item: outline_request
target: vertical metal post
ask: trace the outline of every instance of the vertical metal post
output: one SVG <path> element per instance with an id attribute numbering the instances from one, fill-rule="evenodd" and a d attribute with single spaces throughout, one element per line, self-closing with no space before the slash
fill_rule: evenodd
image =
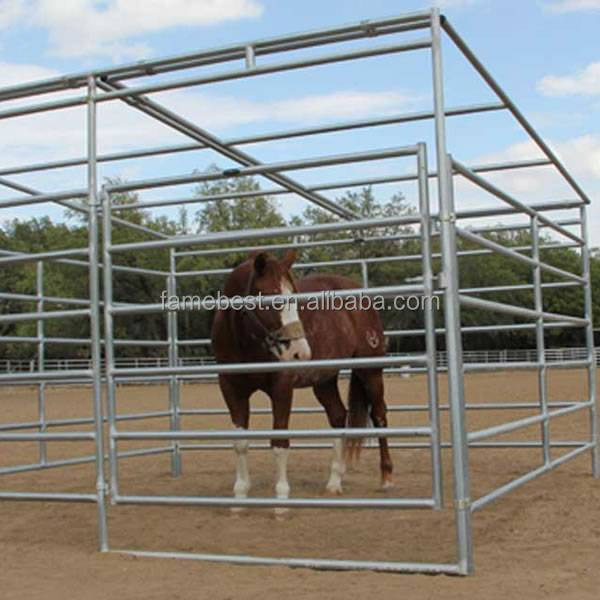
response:
<path id="1" fill-rule="evenodd" d="M 423 307 L 427 361 L 427 377 L 429 416 L 431 431 L 432 488 L 433 492 L 434 508 L 441 509 L 443 504 L 442 467 L 441 452 L 440 427 L 437 372 L 435 320 L 433 288 L 433 273 L 431 239 L 431 225 L 429 199 L 429 187 L 427 153 L 425 144 L 419 142 L 417 157 L 421 238 L 422 266 L 425 305 Z"/>
<path id="2" fill-rule="evenodd" d="M 168 342 L 169 342 L 168 351 L 169 367 L 176 367 L 178 363 L 178 336 L 177 311 L 168 311 L 167 316 Z M 169 382 L 170 431 L 178 431 L 180 427 L 179 400 L 179 382 L 176 376 L 171 376 Z M 177 296 L 175 248 L 170 248 L 170 260 L 169 275 L 167 278 L 167 292 L 169 296 Z M 172 477 L 178 477 L 181 473 L 181 455 L 178 442 L 174 440 L 172 443 L 171 464 Z"/>
<path id="3" fill-rule="evenodd" d="M 96 110 L 96 82 L 94 76 L 89 76 L 88 81 L 87 121 L 89 218 L 88 224 L 89 234 L 89 282 L 90 316 L 91 355 L 92 363 L 92 392 L 95 438 L 96 462 L 96 480 L 99 538 L 99 547 L 101 551 L 108 551 L 108 536 L 105 501 L 105 491 L 103 425 L 101 355 L 100 310 L 98 216 L 99 208 L 97 194 L 97 144 L 96 135 L 97 131 Z"/>
<path id="4" fill-rule="evenodd" d="M 45 395 L 46 383 L 42 380 L 38 385 L 38 404 L 39 432 L 43 433 L 47 431 L 46 420 L 46 399 Z M 43 261 L 38 261 L 36 265 L 36 293 L 38 297 L 36 309 L 40 313 L 44 311 L 44 265 Z M 45 340 L 44 321 L 41 319 L 37 321 L 37 334 L 38 342 L 37 346 L 38 368 L 39 371 L 44 371 L 45 357 Z M 39 440 L 39 463 L 44 466 L 47 462 L 47 445 L 45 441 Z"/>
<path id="5" fill-rule="evenodd" d="M 587 205 L 582 205 L 580 209 L 581 225 L 581 236 L 584 242 L 581 249 L 582 275 L 585 279 L 584 290 L 584 316 L 587 322 L 585 334 L 586 338 L 587 358 L 590 362 L 588 366 L 588 399 L 592 404 L 589 411 L 590 423 L 590 441 L 595 444 L 592 448 L 592 473 L 594 478 L 600 478 L 600 453 L 598 445 L 598 429 L 596 399 L 596 367 L 593 326 L 593 311 L 591 281 L 590 260 L 587 213 Z"/>
<path id="6" fill-rule="evenodd" d="M 538 388 L 540 411 L 544 418 L 541 424 L 542 448 L 542 456 L 544 464 L 548 465 L 551 461 L 550 450 L 550 425 L 548 415 L 547 384 L 547 372 L 545 360 L 544 319 L 541 315 L 536 321 L 536 356 L 538 364 Z M 535 310 L 539 312 L 543 312 L 542 283 L 541 269 L 539 265 L 533 267 L 533 278 Z M 537 261 L 540 262 L 539 241 L 539 222 L 537 216 L 531 218 L 531 236 L 532 258 Z"/>
<path id="7" fill-rule="evenodd" d="M 432 9 L 431 18 L 432 46 L 432 66 L 438 181 L 439 216 L 441 235 L 442 269 L 441 273 L 444 292 L 444 308 L 446 349 L 448 358 L 448 392 L 450 411 L 454 476 L 454 493 L 456 520 L 458 560 L 458 566 L 461 573 L 469 575 L 473 570 L 472 535 L 472 518 L 470 504 L 470 483 L 464 390 L 464 374 L 462 358 L 462 349 L 457 252 L 451 159 L 446 150 L 445 116 L 442 61 L 440 9 Z"/>
<path id="8" fill-rule="evenodd" d="M 116 394 L 114 378 L 112 372 L 114 365 L 114 340 L 112 308 L 113 303 L 112 270 L 112 256 L 108 248 L 112 241 L 111 218 L 111 196 L 106 190 L 102 188 L 103 242 L 103 271 L 104 293 L 104 342 L 106 377 L 107 408 L 109 427 L 109 453 L 110 491 L 112 499 L 118 495 L 118 469 L 117 442 L 115 438 L 116 428 Z"/>
<path id="9" fill-rule="evenodd" d="M 252 45 L 248 45 L 245 49 L 245 63 L 247 69 L 251 69 L 255 68 L 256 64 L 255 53 L 254 47 Z"/>
<path id="10" fill-rule="evenodd" d="M 368 269 L 368 264 L 364 260 L 360 262 L 361 270 L 362 282 L 363 288 L 368 288 L 369 286 Z"/>

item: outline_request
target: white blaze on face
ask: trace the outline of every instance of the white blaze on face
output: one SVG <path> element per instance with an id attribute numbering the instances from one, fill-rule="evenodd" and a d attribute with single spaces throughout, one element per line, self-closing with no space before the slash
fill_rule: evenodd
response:
<path id="1" fill-rule="evenodd" d="M 283 348 L 279 357 L 282 360 L 310 360 L 311 356 L 311 350 L 307 340 L 305 337 L 291 341 L 289 347 Z M 284 308 L 280 311 L 282 327 L 292 323 L 300 321 L 297 305 L 295 301 L 285 302 Z M 292 288 L 288 282 L 284 281 L 281 286 L 282 296 L 289 296 L 294 293 Z"/>

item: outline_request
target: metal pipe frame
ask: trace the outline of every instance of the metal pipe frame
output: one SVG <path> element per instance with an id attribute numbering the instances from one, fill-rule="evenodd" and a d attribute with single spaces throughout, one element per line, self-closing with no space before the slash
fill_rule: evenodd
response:
<path id="1" fill-rule="evenodd" d="M 372 368 L 414 364 L 427 364 L 428 360 L 426 355 L 420 354 L 416 354 L 408 356 L 392 356 L 368 358 L 356 358 L 323 360 L 262 362 L 246 363 L 211 364 L 207 365 L 167 367 L 107 368 L 107 373 L 115 378 L 139 375 L 166 375 L 170 376 L 224 373 L 252 373 L 275 372 L 305 369 L 307 368 L 316 369 Z"/>
<path id="2" fill-rule="evenodd" d="M 554 275 L 575 281 L 581 284 L 585 283 L 585 279 L 578 275 L 553 266 L 543 262 L 539 259 L 534 259 L 523 255 L 509 248 L 478 235 L 472 233 L 467 230 L 461 228 L 457 228 L 457 234 L 464 239 L 488 248 L 495 252 L 530 265 L 534 267 L 538 267 L 545 271 Z"/>
<path id="3" fill-rule="evenodd" d="M 391 125 L 433 119 L 433 112 L 414 112 L 377 118 L 347 121 L 324 126 L 287 130 L 271 133 L 236 138 L 224 139 L 223 143 L 228 146 L 248 145 L 279 140 L 380 126 Z M 203 143 L 189 143 L 134 150 L 126 152 L 109 153 L 97 156 L 97 163 L 110 162 L 138 158 L 151 157 L 169 154 L 207 149 L 207 145 Z M 5 176 L 87 165 L 87 157 L 80 157 L 66 160 L 32 164 L 4 169 L 0 169 L 0 176 Z M 445 110 L 447 117 L 464 115 L 502 110 L 506 108 L 502 103 L 491 103 L 472 106 L 456 107 Z M 116 206 L 112 211 L 119 210 Z"/>
<path id="4" fill-rule="evenodd" d="M 528 318 L 536 319 L 543 318 L 548 320 L 569 322 L 579 326 L 586 327 L 589 323 L 589 319 L 566 315 L 536 310 L 494 301 L 491 301 L 460 294 L 459 298 L 462 305 L 467 307 L 493 311 Z"/>
<path id="5" fill-rule="evenodd" d="M 516 209 L 532 217 L 537 216 L 540 221 L 556 232 L 571 239 L 579 244 L 583 244 L 583 240 L 563 227 L 560 226 L 542 214 L 537 212 L 530 207 L 515 199 L 468 168 L 457 161 L 453 161 L 452 166 L 457 172 L 473 183 L 497 197 Z"/>
<path id="6" fill-rule="evenodd" d="M 255 251 L 283 250 L 293 248 L 308 248 L 326 246 L 349 245 L 357 245 L 366 243 L 408 240 L 420 240 L 420 235 L 415 233 L 386 236 L 373 236 L 355 237 L 343 239 L 316 240 L 307 242 L 299 241 L 282 244 L 263 245 L 259 246 L 231 247 L 175 252 L 177 258 L 185 256 L 217 256 L 229 253 L 249 253 Z M 530 224 L 516 224 L 514 225 L 499 225 L 473 228 L 469 230 L 474 233 L 490 233 L 507 230 L 530 229 Z M 579 219 L 556 220 L 559 225 L 575 225 L 580 223 Z M 431 237 L 439 237 L 439 233 L 432 231 Z"/>
<path id="7" fill-rule="evenodd" d="M 36 301 L 36 313 L 0 316 L 0 322 L 36 320 L 37 336 L 20 338 L 38 344 L 38 372 L 0 374 L 0 383 L 38 383 L 39 419 L 31 424 L 36 433 L 0 433 L 0 441 L 30 441 L 40 444 L 40 465 L 20 465 L 21 469 L 66 466 L 85 460 L 96 464 L 96 494 L 0 492 L 0 499 L 86 501 L 97 503 L 100 550 L 109 550 L 106 523 L 102 428 L 105 419 L 109 425 L 110 490 L 114 502 L 238 506 L 239 501 L 228 498 L 179 498 L 126 496 L 119 493 L 117 463 L 120 457 L 169 452 L 174 476 L 180 471 L 180 451 L 190 449 L 212 449 L 225 444 L 179 444 L 190 439 L 212 440 L 293 438 L 330 439 L 355 435 L 427 437 L 428 442 L 396 442 L 394 447 L 428 448 L 432 453 L 433 498 L 388 500 L 350 499 L 329 501 L 327 507 L 441 507 L 441 448 L 452 447 L 457 545 L 457 564 L 373 562 L 129 551 L 138 555 L 329 568 L 362 568 L 394 571 L 469 574 L 473 569 L 471 513 L 529 480 L 590 449 L 594 476 L 599 476 L 589 262 L 585 207 L 588 197 L 439 11 L 435 10 L 238 45 L 0 89 L 0 101 L 85 87 L 87 94 L 0 111 L 0 119 L 85 104 L 87 108 L 88 156 L 1 170 L 2 175 L 87 165 L 87 189 L 46 194 L 1 178 L 0 183 L 31 197 L 0 200 L 0 208 L 51 201 L 88 215 L 90 236 L 86 262 L 66 258 L 80 249 L 28 255 L 0 250 L 0 264 L 47 260 L 87 267 L 90 273 L 90 307 L 80 311 L 45 311 L 45 304 L 57 299 L 44 298 L 42 269 L 39 265 L 36 295 L 22 301 Z M 427 351 L 424 355 L 331 361 L 310 361 L 310 368 L 386 366 L 417 364 L 427 375 L 428 403 L 415 409 L 429 411 L 430 427 L 374 430 L 226 431 L 180 431 L 180 416 L 202 413 L 179 408 L 179 383 L 189 377 L 201 378 L 221 372 L 257 372 L 304 368 L 307 364 L 263 363 L 231 365 L 179 366 L 178 347 L 200 341 L 177 339 L 177 312 L 167 314 L 168 340 L 139 343 L 168 347 L 169 367 L 115 368 L 114 347 L 136 342 L 113 339 L 113 318 L 136 311 L 153 312 L 154 305 L 139 306 L 113 303 L 112 278 L 115 271 L 167 277 L 167 289 L 176 293 L 177 256 L 215 254 L 229 249 L 175 252 L 175 248 L 236 241 L 360 230 L 394 225 L 416 225 L 420 232 L 395 237 L 421 239 L 422 286 L 387 288 L 406 293 L 434 292 L 432 259 L 442 259 L 437 293 L 444 293 L 444 327 L 436 329 L 433 314 L 425 312 L 425 328 L 414 332 L 425 335 Z M 223 141 L 144 96 L 148 93 L 421 49 L 431 52 L 434 111 L 347 122 Z M 215 175 L 214 179 L 247 175 L 263 175 L 281 187 L 274 194 L 294 193 L 349 221 L 318 226 L 245 231 L 174 238 L 112 216 L 111 192 L 212 180 L 210 176 L 168 177 L 109 187 L 102 191 L 102 212 L 97 197 L 97 163 L 210 148 L 241 166 Z M 263 165 L 234 146 L 424 120 L 434 120 L 437 170 L 428 170 L 423 143 L 400 155 L 397 149 Z M 502 253 L 532 266 L 533 284 L 460 290 L 456 237 L 465 234 L 455 221 L 521 213 L 531 217 L 532 241 L 530 258 L 477 235 L 511 228 L 507 226 L 482 227 L 466 234 L 486 249 L 463 253 Z M 445 130 L 446 117 L 508 109 L 547 158 L 465 167 L 449 156 Z M 537 415 L 468 434 L 465 416 L 466 408 L 483 409 L 483 405 L 465 403 L 463 373 L 500 368 L 535 369 L 540 373 L 539 401 L 485 406 L 491 410 L 510 408 L 537 409 Z M 493 329 L 536 330 L 536 361 L 503 364 L 462 362 L 462 334 L 490 330 L 490 326 L 461 327 L 460 304 L 535 319 L 534 323 L 504 325 Z M 191 139 L 191 143 L 96 156 L 96 103 L 119 99 Z M 319 193 L 324 190 L 416 180 L 419 187 L 420 215 L 389 219 L 358 219 Z M 469 448 L 542 448 L 544 465 L 475 501 L 470 500 Z M 128 416 L 116 414 L 115 383 L 137 381 L 140 377 L 169 383 L 169 410 L 128 417 L 169 416 L 170 432 L 118 432 L 116 423 Z M 580 199 L 524 204 L 501 191 L 476 173 L 553 165 L 572 187 Z M 92 382 L 93 432 L 49 433 L 42 392 L 45 385 L 65 381 Z M 441 41 L 444 30 L 495 93 L 501 102 L 453 108 L 445 108 Z M 349 163 L 358 160 L 375 160 L 417 154 L 417 173 L 306 187 L 283 175 L 281 171 Z M 264 55 L 420 29 L 429 29 L 430 36 L 403 44 L 383 45 L 262 65 L 256 61 Z M 588 397 L 585 402 L 549 403 L 541 374 L 552 368 L 586 368 L 588 379 Z M 586 327 L 586 360 L 546 361 L 542 338 L 547 327 Z M 546 227 L 574 242 L 551 247 L 581 246 L 582 276 L 568 273 L 540 261 L 539 229 Z M 44 371 L 44 346 L 49 343 L 88 343 L 92 348 L 92 368 L 67 371 Z M 585 297 L 585 318 L 543 312 L 542 289 L 582 284 Z M 496 196 L 509 206 L 456 211 L 452 186 L 455 171 Z M 590 419 L 590 441 L 553 441 L 544 429 L 551 418 L 588 408 Z M 113 266 L 112 253 L 169 248 L 171 258 L 169 272 Z M 79 314 L 90 318 L 92 332 L 90 339 L 45 338 L 44 319 Z M 233 61 L 245 60 L 245 68 L 126 87 L 122 80 Z M 41 446 L 51 441 L 77 439 L 95 442 L 96 455 L 49 462 Z M 440 408 L 437 402 L 436 334 L 445 334 L 448 353 L 449 405 Z M 534 310 L 483 300 L 466 294 L 533 288 L 535 301 Z M 99 316 L 99 271 L 104 269 L 104 329 L 108 415 L 102 415 Z M 482 442 L 478 439 L 538 423 L 542 424 L 541 441 Z M 112 225 L 128 227 L 160 239 L 145 243 L 112 245 Z M 170 446 L 117 453 L 118 440 L 165 439 Z M 439 441 L 439 409 L 450 410 L 452 442 Z M 438 182 L 439 214 L 428 214 L 427 184 L 434 176 Z M 543 214 L 548 210 L 579 209 L 581 218 L 553 221 Z M 572 280 L 567 283 L 541 283 L 542 269 Z M 297 507 L 323 507 L 323 500 L 293 499 L 285 504 Z M 276 499 L 251 499 L 243 502 L 249 506 L 281 506 Z M 98 222 L 102 215 L 104 237 L 103 262 L 99 263 Z M 368 260 L 359 260 L 367 294 L 378 288 L 368 288 Z M 431 237 L 440 235 L 442 256 L 431 255 Z M 569 447 L 568 453 L 552 461 L 550 448 Z M 292 245 L 306 247 L 326 242 L 294 240 Z M 176 201 L 152 201 L 138 207 L 170 205 Z M 581 238 L 564 228 L 581 224 Z M 87 205 L 69 202 L 71 198 L 87 198 Z M 361 243 L 349 238 L 335 243 Z M 4 336 L 0 341 L 16 340 L 17 336 Z M 318 443 L 296 447 L 328 447 Z M 291 245 L 275 244 L 273 250 Z"/>
<path id="8" fill-rule="evenodd" d="M 394 255 L 378 257 L 323 261 L 308 263 L 297 263 L 291 266 L 296 270 L 336 266 L 349 266 L 365 264 L 369 265 L 378 263 L 422 261 L 422 253 L 411 255 Z M 176 273 L 176 277 L 218 276 L 222 276 L 232 272 L 233 268 L 212 269 L 189 271 L 180 271 Z M 496 246 L 505 247 L 495 244 L 494 249 L 486 243 L 490 241 L 485 239 L 485 244 L 489 248 L 481 250 L 458 250 L 456 255 L 460 257 L 494 255 Z M 580 277 L 547 264 L 543 263 L 549 272 L 577 281 L 581 284 Z M 579 247 L 579 244 L 569 243 L 562 244 L 556 243 L 540 245 L 540 249 L 547 250 Z M 517 253 L 531 250 L 533 246 L 515 246 L 507 249 L 511 258 Z M 502 291 L 502 286 L 490 286 L 482 289 L 489 291 Z M 512 291 L 520 286 L 504 286 L 504 291 Z M 441 253 L 432 253 L 431 259 L 441 259 Z M 532 260 L 525 256 L 526 262 Z M 528 289 L 521 284 L 521 289 Z M 471 233 L 467 230 L 465 237 Z"/>
<path id="9" fill-rule="evenodd" d="M 496 81 L 445 17 L 442 21 L 442 27 L 448 36 L 486 83 L 508 109 L 527 134 L 538 146 L 584 203 L 591 204 L 589 198 L 567 170 L 562 163 L 529 122 L 506 93 Z"/>
<path id="10" fill-rule="evenodd" d="M 365 152 L 358 152 L 326 156 L 310 159 L 305 159 L 264 164 L 258 164 L 208 173 L 196 173 L 185 175 L 142 180 L 106 185 L 106 191 L 111 193 L 194 183 L 217 181 L 228 178 L 270 174 L 284 171 L 308 169 L 370 161 L 382 160 L 416 155 L 417 146 L 406 146 Z M 250 192 L 250 195 L 260 195 L 260 192 Z M 339 215 L 349 217 L 348 212 L 344 215 Z M 335 214 L 340 214 L 338 210 Z"/>
<path id="11" fill-rule="evenodd" d="M 309 31 L 297 34 L 280 36 L 196 52 L 131 63 L 115 67 L 77 73 L 36 82 L 6 87 L 0 90 L 0 101 L 13 99 L 83 87 L 87 85 L 88 76 L 93 74 L 96 78 L 119 79 L 135 78 L 154 75 L 172 70 L 186 69 L 202 65 L 214 64 L 246 58 L 246 49 L 251 45 L 255 56 L 294 50 L 299 48 L 317 46 L 397 32 L 398 26 L 402 32 L 429 26 L 430 14 L 428 10 L 389 18 L 362 21 L 333 28 Z M 348 38 L 339 36 L 357 36 Z"/>
<path id="12" fill-rule="evenodd" d="M 143 314 L 170 311 L 207 310 L 213 310 L 218 307 L 240 309 L 245 306 L 254 309 L 259 301 L 265 306 L 270 306 L 291 299 L 302 303 L 314 299 L 321 299 L 325 302 L 329 299 L 336 298 L 340 299 L 361 296 L 368 296 L 393 297 L 411 295 L 424 295 L 424 289 L 422 285 L 409 284 L 401 286 L 387 286 L 366 288 L 358 288 L 342 290 L 333 290 L 327 293 L 323 292 L 308 292 L 296 293 L 285 296 L 276 295 L 233 297 L 228 299 L 222 298 L 199 298 L 198 302 L 191 298 L 182 302 L 178 302 L 176 307 L 172 307 L 167 299 L 164 303 L 114 305 L 109 308 L 112 315 Z"/>
<path id="13" fill-rule="evenodd" d="M 84 464 L 95 463 L 96 459 L 96 454 L 67 459 L 51 461 L 47 461 L 43 463 L 36 463 L 11 467 L 6 467 L 0 468 L 0 475 L 4 475 L 28 472 L 40 470 L 73 466 Z M 166 453 L 172 450 L 169 448 L 164 448 L 159 447 L 147 449 L 123 452 L 119 453 L 119 458 L 124 458 L 139 457 Z M 3 497 L 0 492 L 0 499 Z"/>

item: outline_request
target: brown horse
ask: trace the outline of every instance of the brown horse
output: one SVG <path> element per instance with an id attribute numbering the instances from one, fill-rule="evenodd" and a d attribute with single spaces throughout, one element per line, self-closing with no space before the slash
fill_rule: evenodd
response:
<path id="1" fill-rule="evenodd" d="M 214 352 L 218 363 L 230 363 L 366 357 L 382 356 L 385 352 L 383 328 L 378 313 L 372 308 L 344 307 L 339 310 L 324 305 L 312 310 L 309 303 L 297 305 L 291 298 L 280 310 L 270 307 L 238 309 L 231 307 L 217 311 L 211 334 Z M 325 409 L 330 425 L 335 428 L 352 427 L 366 427 L 369 415 L 375 427 L 387 427 L 382 368 L 353 369 L 350 383 L 348 412 L 341 400 L 337 384 L 339 369 L 307 369 L 267 373 L 220 374 L 219 384 L 235 427 L 247 429 L 249 425 L 249 398 L 257 389 L 265 392 L 272 399 L 273 429 L 288 429 L 294 388 L 311 386 L 317 399 Z M 282 261 L 263 251 L 252 255 L 230 274 L 223 293 L 227 296 L 289 295 L 295 293 L 360 288 L 352 279 L 335 275 L 312 275 L 296 281 L 289 271 L 296 258 L 295 252 L 288 252 Z M 288 498 L 290 489 L 287 478 L 288 439 L 271 440 L 277 467 L 276 498 Z M 237 439 L 234 445 L 237 459 L 234 493 L 236 498 L 246 498 L 250 487 L 247 457 L 248 441 Z M 336 439 L 330 477 L 325 492 L 334 496 L 342 493 L 342 478 L 345 472 L 345 457 L 341 440 Z M 386 438 L 379 438 L 381 466 L 381 480 L 383 488 L 391 488 L 392 464 Z M 276 509 L 276 514 L 283 514 L 286 509 Z"/>

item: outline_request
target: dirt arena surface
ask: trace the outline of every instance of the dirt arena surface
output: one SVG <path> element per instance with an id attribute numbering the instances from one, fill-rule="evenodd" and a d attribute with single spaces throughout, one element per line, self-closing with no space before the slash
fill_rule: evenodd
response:
<path id="1" fill-rule="evenodd" d="M 95 505 L 0 502 L 0 599 L 69 599 L 238 599 L 358 598 L 457 599 L 557 598 L 583 600 L 600 598 L 600 482 L 590 478 L 590 454 L 585 454 L 559 469 L 532 482 L 474 515 L 476 574 L 470 578 L 361 572 L 323 572 L 282 567 L 250 567 L 192 561 L 132 557 L 96 551 L 96 512 Z M 296 510 L 283 522 L 275 521 L 271 510 L 248 511 L 235 520 L 227 510 L 192 507 L 109 507 L 110 547 L 281 556 L 449 562 L 454 560 L 454 532 L 450 454 L 444 451 L 446 506 L 444 511 Z M 123 494 L 231 495 L 235 462 L 231 451 L 185 452 L 181 478 L 171 478 L 169 454 L 120 461 L 121 490 Z M 475 449 L 471 451 L 473 499 L 540 464 L 540 450 Z M 517 372 L 470 375 L 466 381 L 467 402 L 522 402 L 536 399 L 536 373 Z M 1 490 L 91 492 L 94 486 L 93 465 L 84 465 L 5 476 L 0 480 Z M 330 461 L 329 450 L 297 450 L 290 453 L 289 470 L 292 497 L 319 497 L 324 489 Z M 396 487 L 389 496 L 429 496 L 431 483 L 428 450 L 393 450 Z M 345 497 L 382 497 L 378 487 L 378 452 L 365 448 L 360 464 L 345 476 Z M 80 417 L 90 415 L 90 389 L 58 387 L 48 389 L 48 418 Z M 119 387 L 118 402 L 120 414 L 163 409 L 167 406 L 166 386 Z M 36 389 L 32 388 L 3 388 L 0 392 L 1 423 L 36 420 Z M 275 481 L 272 453 L 257 449 L 249 454 L 253 496 L 269 496 Z M 585 375 L 575 372 L 551 372 L 549 390 L 552 401 L 585 400 Z M 387 404 L 425 402 L 424 377 L 386 379 Z M 182 387 L 182 407 L 224 407 L 216 384 L 196 384 Z M 583 439 L 589 434 L 584 414 L 563 416 L 552 424 L 552 440 Z M 525 410 L 477 411 L 468 414 L 470 430 L 533 414 Z M 35 444 L 0 445 L 0 466 L 29 463 L 38 460 Z M 50 460 L 91 454 L 91 444 L 52 444 L 48 450 Z M 228 417 L 184 417 L 183 428 L 229 428 Z M 391 413 L 391 425 L 425 425 L 425 413 Z M 293 415 L 292 428 L 325 426 L 325 415 Z M 164 429 L 169 425 L 165 418 L 150 421 L 120 423 L 120 429 Z M 504 439 L 536 439 L 540 425 L 508 435 Z M 296 405 L 316 405 L 310 389 L 296 392 Z M 252 427 L 270 427 L 270 417 L 254 416 Z M 266 398 L 256 396 L 252 406 L 266 406 Z M 140 444 L 123 443 L 119 450 L 141 448 Z M 445 384 L 441 381 L 441 402 L 445 404 Z M 559 456 L 565 450 L 555 449 L 552 456 Z M 447 415 L 443 416 L 447 437 Z"/>

